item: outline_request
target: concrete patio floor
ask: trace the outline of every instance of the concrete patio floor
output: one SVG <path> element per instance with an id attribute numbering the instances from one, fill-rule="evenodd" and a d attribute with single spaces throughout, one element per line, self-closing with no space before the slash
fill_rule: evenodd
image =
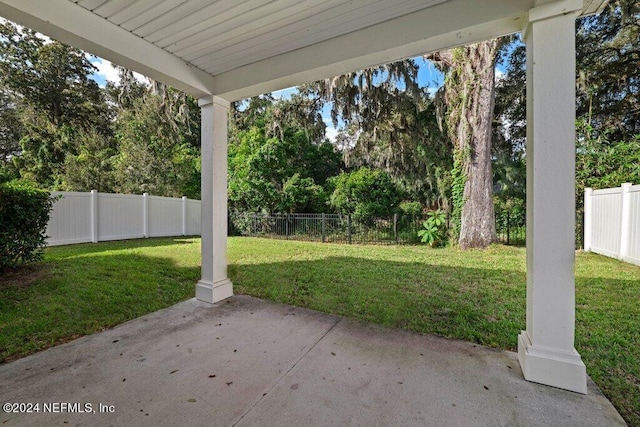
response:
<path id="1" fill-rule="evenodd" d="M 0 402 L 40 403 L 40 413 L 0 413 L 0 426 L 26 425 L 155 426 L 175 425 L 194 426 L 323 426 L 327 425 L 386 426 L 597 426 L 624 425 L 623 419 L 589 379 L 589 395 L 582 395 L 524 381 L 515 353 L 499 351 L 464 342 L 396 330 L 244 296 L 237 296 L 213 306 L 192 299 L 105 331 L 0 366 Z M 63 413 L 64 403 L 77 403 L 85 413 Z"/>

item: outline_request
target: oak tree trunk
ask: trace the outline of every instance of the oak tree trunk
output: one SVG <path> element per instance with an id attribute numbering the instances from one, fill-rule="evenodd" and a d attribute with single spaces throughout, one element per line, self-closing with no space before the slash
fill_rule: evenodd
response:
<path id="1" fill-rule="evenodd" d="M 491 159 L 491 143 L 495 88 L 495 64 L 501 40 L 497 39 L 454 49 L 434 55 L 431 58 L 445 65 L 446 73 L 444 92 L 447 128 L 454 147 L 454 170 L 454 187 L 457 180 L 462 193 L 457 201 L 454 188 L 454 216 L 459 215 L 458 241 L 461 248 L 485 248 L 496 240 Z"/>

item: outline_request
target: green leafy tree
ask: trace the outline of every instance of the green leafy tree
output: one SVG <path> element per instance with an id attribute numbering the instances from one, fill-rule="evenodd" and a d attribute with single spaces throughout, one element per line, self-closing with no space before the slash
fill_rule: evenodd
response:
<path id="1" fill-rule="evenodd" d="M 184 138 L 179 126 L 166 120 L 166 105 L 163 105 L 163 98 L 152 94 L 134 101 L 132 108 L 120 110 L 115 123 L 116 135 L 119 145 L 119 153 L 113 161 L 116 182 L 115 187 L 118 192 L 139 194 L 145 192 L 152 194 L 173 197 L 187 196 L 193 198 L 200 198 L 199 186 L 194 185 L 194 181 L 199 181 L 199 150 Z"/>
<path id="2" fill-rule="evenodd" d="M 19 154 L 20 150 L 19 141 L 22 130 L 20 119 L 20 113 L 18 109 L 18 101 L 12 93 L 0 87 L 0 163 L 5 164 L 10 162 L 11 158 Z"/>
<path id="3" fill-rule="evenodd" d="M 328 204 L 328 198 L 323 187 L 315 183 L 314 179 L 310 177 L 302 178 L 299 173 L 296 173 L 285 182 L 282 189 L 283 196 L 278 211 L 291 213 L 298 212 L 324 212 Z"/>
<path id="4" fill-rule="evenodd" d="M 238 104 L 232 113 L 234 128 L 240 131 L 231 134 L 229 146 L 229 205 L 231 210 L 254 212 L 317 212 L 326 210 L 327 195 L 323 187 L 329 177 L 338 173 L 342 165 L 340 153 L 324 138 L 324 123 L 320 114 L 321 104 L 303 94 L 298 94 L 287 100 L 274 101 L 270 96 L 253 98 L 244 102 L 244 106 Z M 244 108 L 249 117 L 244 119 L 240 108 Z"/>
<path id="5" fill-rule="evenodd" d="M 55 41 L 46 41 L 34 32 L 6 21 L 0 25 L 0 83 L 3 89 L 13 100 L 20 119 L 20 148 L 12 153 L 12 159 L 22 177 L 45 187 L 60 188 L 64 179 L 64 164 L 67 153 L 75 154 L 73 140 L 79 130 L 96 129 L 105 136 L 111 136 L 109 110 L 99 87 L 89 76 L 96 70 L 87 58 L 84 52 Z"/>
<path id="6" fill-rule="evenodd" d="M 579 19 L 576 36 L 578 81 L 577 102 L 577 115 L 588 125 L 578 129 L 588 133 L 583 136 L 589 139 L 595 139 L 606 134 L 606 142 L 628 141 L 640 132 L 640 53 L 640 4 L 635 0 L 618 0 L 609 2 L 602 14 Z"/>
<path id="7" fill-rule="evenodd" d="M 338 164 L 341 155 L 332 149 L 327 157 L 327 142 L 317 145 L 310 142 L 302 130 L 286 130 L 283 140 L 277 137 L 267 137 L 262 129 L 254 127 L 246 131 L 240 132 L 234 144 L 229 146 L 229 200 L 230 208 L 240 211 L 293 212 L 305 212 L 321 210 L 325 203 L 326 197 L 314 177 L 321 183 L 327 180 L 327 176 L 318 175 L 318 171 L 324 169 L 313 167 L 323 162 Z M 336 167 L 332 174 L 338 172 Z"/>
<path id="8" fill-rule="evenodd" d="M 588 139 L 579 140 L 576 159 L 576 195 L 578 200 L 582 199 L 584 188 L 589 187 L 597 189 L 617 187 L 626 182 L 630 182 L 636 184 L 640 183 L 640 133 L 627 141 L 622 141 L 614 145 L 608 144 L 599 139 L 588 140 Z"/>
<path id="9" fill-rule="evenodd" d="M 0 86 L 0 183 L 12 180 L 19 177 L 19 173 L 13 161 L 20 153 L 20 146 L 19 141 L 23 130 L 20 118 L 19 104 L 14 94 Z"/>
<path id="10" fill-rule="evenodd" d="M 243 212 L 256 212 L 260 211 L 275 212 L 280 204 L 280 193 L 279 189 L 290 165 L 285 159 L 281 140 L 274 138 L 266 138 L 263 130 L 257 126 L 241 132 L 235 137 L 234 143 L 229 146 L 229 169 L 228 196 L 230 209 Z"/>
<path id="11" fill-rule="evenodd" d="M 0 25 L 0 61 L 1 81 L 4 87 L 19 95 L 24 103 L 43 113 L 54 126 L 72 123 L 86 126 L 91 125 L 99 126 L 102 131 L 107 131 L 109 124 L 108 110 L 100 90 L 96 82 L 88 77 L 97 70 L 90 62 L 83 51 L 55 41 L 46 41 L 30 29 L 20 28 L 7 21 Z"/>
<path id="12" fill-rule="evenodd" d="M 402 198 L 399 190 L 388 173 L 381 170 L 363 167 L 355 171 L 348 173 L 342 173 L 333 179 L 334 190 L 330 198 L 331 206 L 339 213 L 352 215 L 356 221 L 367 224 L 371 223 L 375 217 L 388 217 L 398 212 Z"/>
<path id="13" fill-rule="evenodd" d="M 496 194 L 494 198 L 497 220 L 506 228 L 507 219 L 510 224 L 524 225 L 526 193 L 526 158 L 525 154 L 526 138 L 526 57 L 525 46 L 518 37 L 513 43 L 503 45 L 500 61 L 507 71 L 504 76 L 496 81 L 496 91 L 493 130 L 492 158 L 493 183 Z"/>
<path id="14" fill-rule="evenodd" d="M 612 145 L 618 142 L 632 140 L 640 131 L 640 53 L 640 7 L 635 0 L 619 0 L 609 2 L 602 14 L 580 18 L 577 23 L 576 39 L 577 97 L 577 109 L 578 125 L 576 129 L 579 141 L 589 141 Z M 494 139 L 504 152 L 522 152 L 524 148 L 526 119 L 526 98 L 525 94 L 526 68 L 526 57 L 525 46 L 519 42 L 514 49 L 503 50 L 503 63 L 506 67 L 506 75 L 497 83 L 496 116 L 501 120 L 495 125 L 496 135 Z"/>
<path id="15" fill-rule="evenodd" d="M 58 126 L 51 122 L 48 117 L 32 107 L 26 107 L 21 116 L 24 131 L 20 142 L 21 150 L 20 155 L 15 157 L 14 161 L 20 173 L 21 178 L 36 184 L 42 188 L 59 189 L 64 175 L 64 164 L 66 156 L 72 148 L 71 135 L 74 131 L 70 125 L 64 125 Z"/>
<path id="16" fill-rule="evenodd" d="M 405 60 L 338 76 L 316 83 L 315 90 L 325 94 L 326 99 L 333 101 L 331 113 L 335 126 L 344 121 L 343 131 L 338 135 L 338 142 L 342 147 L 347 166 L 356 168 L 362 166 L 381 169 L 389 173 L 396 183 L 414 199 L 426 205 L 439 205 L 447 209 L 450 191 L 451 148 L 447 138 L 437 125 L 435 105 L 424 88 L 419 87 L 417 80 L 418 67 L 413 60 Z"/>
<path id="17" fill-rule="evenodd" d="M 497 196 L 503 200 L 512 199 L 518 199 L 525 200 L 526 196 L 526 167 L 525 156 L 519 153 L 513 156 L 509 156 L 506 152 L 499 152 L 494 155 L 493 168 L 493 185 Z"/>
<path id="18" fill-rule="evenodd" d="M 526 47 L 519 38 L 515 38 L 512 43 L 505 43 L 501 49 L 499 61 L 505 68 L 506 72 L 496 81 L 495 92 L 496 90 L 495 100 L 492 150 L 495 157 L 516 159 L 524 154 L 526 141 Z"/>
<path id="19" fill-rule="evenodd" d="M 86 131 L 81 129 L 76 136 L 74 154 L 67 154 L 64 166 L 64 175 L 62 186 L 66 191 L 81 191 L 96 190 L 100 192 L 114 192 L 115 180 L 113 164 L 117 149 L 114 139 L 106 137 L 93 128 Z"/>

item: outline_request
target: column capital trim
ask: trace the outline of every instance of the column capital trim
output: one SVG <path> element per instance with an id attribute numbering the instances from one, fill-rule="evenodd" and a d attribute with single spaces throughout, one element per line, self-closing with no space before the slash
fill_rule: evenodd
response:
<path id="1" fill-rule="evenodd" d="M 219 97 L 214 95 L 209 96 L 203 97 L 198 99 L 198 103 L 199 107 L 203 107 L 210 104 L 214 104 L 223 107 L 227 109 L 230 109 L 230 102 L 225 99 Z"/>
<path id="2" fill-rule="evenodd" d="M 561 0 L 531 8 L 528 14 L 528 22 L 533 22 L 546 19 L 560 15 L 564 15 L 576 12 L 581 12 L 584 5 L 582 0 Z"/>
<path id="3" fill-rule="evenodd" d="M 577 17 L 582 12 L 584 5 L 583 0 L 560 0 L 538 6 L 530 9 L 524 21 L 522 32 L 523 38 L 526 38 L 528 28 L 531 23 L 540 21 L 562 15 L 573 14 Z"/>

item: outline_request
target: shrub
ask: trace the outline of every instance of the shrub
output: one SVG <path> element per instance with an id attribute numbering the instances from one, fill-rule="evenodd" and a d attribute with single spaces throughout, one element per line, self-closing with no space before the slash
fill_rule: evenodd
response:
<path id="1" fill-rule="evenodd" d="M 353 216 L 354 221 L 367 225 L 373 225 L 375 217 L 388 217 L 397 212 L 401 198 L 400 193 L 389 174 L 381 170 L 374 170 L 364 167 L 349 173 L 342 173 L 332 179 L 335 187 L 330 199 L 330 204 L 337 212 Z"/>
<path id="2" fill-rule="evenodd" d="M 403 201 L 399 207 L 400 211 L 407 216 L 414 218 L 419 216 L 422 214 L 423 208 L 421 203 L 417 201 Z"/>
<path id="3" fill-rule="evenodd" d="M 444 243 L 444 239 L 446 235 L 446 216 L 444 212 L 438 209 L 438 210 L 429 212 L 427 215 L 427 219 L 423 224 L 423 229 L 418 231 L 418 235 L 423 243 L 427 243 L 432 247 L 436 247 L 441 245 Z"/>
<path id="4" fill-rule="evenodd" d="M 45 232 L 53 202 L 49 192 L 34 188 L 27 184 L 13 181 L 6 183 L 0 184 L 0 271 L 4 271 L 10 268 L 14 268 L 24 263 L 36 261 L 41 259 L 46 237 Z"/>

